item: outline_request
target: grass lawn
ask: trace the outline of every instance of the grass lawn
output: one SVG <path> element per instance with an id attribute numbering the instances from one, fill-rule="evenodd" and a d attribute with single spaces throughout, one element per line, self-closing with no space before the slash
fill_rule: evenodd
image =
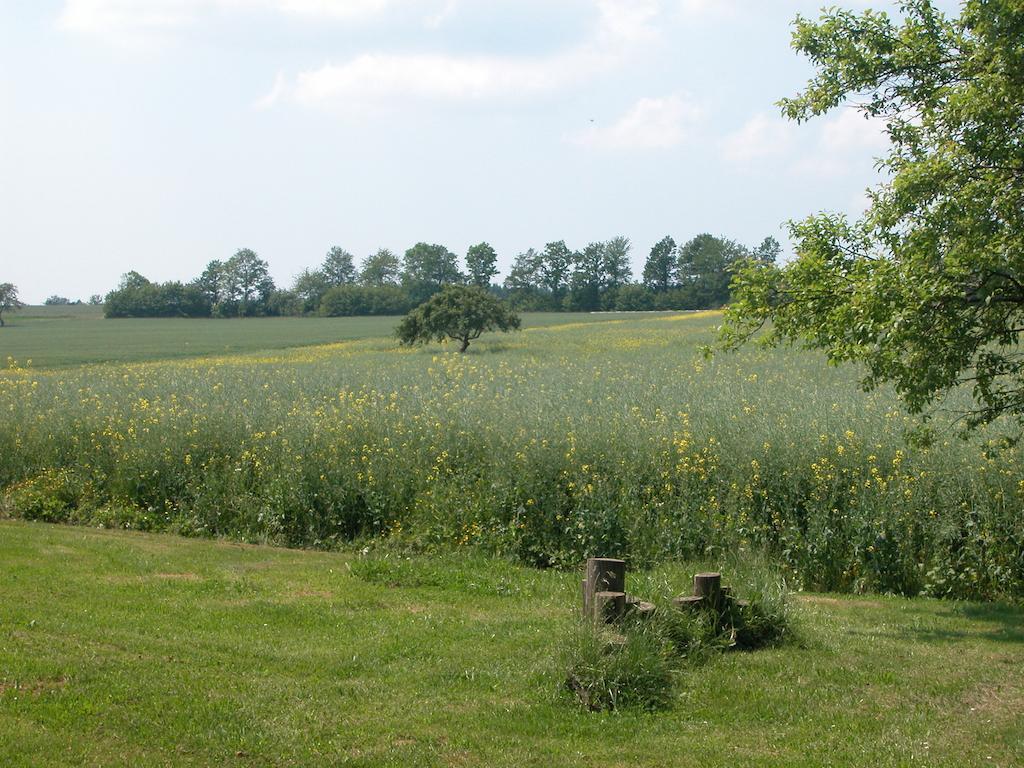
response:
<path id="1" fill-rule="evenodd" d="M 103 318 L 102 307 L 76 306 L 30 307 L 5 315 L 6 326 L 0 330 L 0 368 L 10 356 L 21 363 L 31 359 L 33 369 L 103 362 L 130 362 L 271 350 L 326 344 L 340 341 L 391 336 L 400 317 L 366 317 L 332 318 L 306 317 L 218 319 L 157 318 L 108 320 Z M 647 317 L 647 313 L 525 313 L 523 317 L 523 328 L 595 322 L 632 317 Z"/>
<path id="2" fill-rule="evenodd" d="M 560 643 L 574 621 L 579 575 L 519 568 L 500 561 L 451 555 L 435 560 L 361 560 L 358 554 L 296 551 L 162 536 L 0 521 L 0 766 L 106 765 L 609 766 L 1013 766 L 1024 761 L 1024 611 L 1003 606 L 889 598 L 851 599 L 809 594 L 797 597 L 799 644 L 755 653 L 733 653 L 686 673 L 675 707 L 658 713 L 585 714 L 559 693 L 558 658 Z M 651 576 L 686 583 L 693 568 L 679 567 Z"/>

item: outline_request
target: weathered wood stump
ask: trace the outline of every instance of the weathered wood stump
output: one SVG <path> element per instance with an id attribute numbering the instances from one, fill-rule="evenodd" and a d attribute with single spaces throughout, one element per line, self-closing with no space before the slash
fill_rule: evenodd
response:
<path id="1" fill-rule="evenodd" d="M 697 595 L 675 597 L 672 602 L 674 606 L 681 610 L 691 611 L 700 609 L 705 603 L 704 597 Z"/>
<path id="2" fill-rule="evenodd" d="M 625 614 L 626 606 L 626 593 L 619 591 L 600 591 L 594 593 L 592 600 L 593 616 L 595 620 L 611 623 L 619 619 Z"/>
<path id="3" fill-rule="evenodd" d="M 694 576 L 694 586 L 693 595 L 702 597 L 704 604 L 717 608 L 721 606 L 723 598 L 720 573 L 699 573 Z"/>
<path id="4" fill-rule="evenodd" d="M 589 558 L 586 565 L 586 578 L 582 581 L 583 599 L 583 612 L 585 617 L 596 619 L 608 620 L 604 606 L 597 606 L 595 595 L 600 592 L 623 593 L 623 604 L 616 616 L 621 616 L 624 611 L 625 593 L 625 561 L 620 559 L 606 558 Z"/>

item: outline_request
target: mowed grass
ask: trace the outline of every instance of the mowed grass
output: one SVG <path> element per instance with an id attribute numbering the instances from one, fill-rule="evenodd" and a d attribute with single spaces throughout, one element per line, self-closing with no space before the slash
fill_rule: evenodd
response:
<path id="1" fill-rule="evenodd" d="M 30 307 L 5 315 L 6 326 L 0 330 L 0 366 L 9 357 L 23 364 L 29 360 L 36 369 L 102 362 L 130 362 L 286 349 L 391 335 L 400 317 L 366 317 L 332 318 L 307 317 L 225 319 L 152 318 L 107 320 L 103 318 L 102 307 L 74 306 Z M 523 317 L 523 327 L 545 327 L 553 325 L 598 322 L 630 315 L 617 313 L 526 313 Z"/>
<path id="2" fill-rule="evenodd" d="M 1004 606 L 884 597 L 863 600 L 805 594 L 795 598 L 799 643 L 770 650 L 728 654 L 685 673 L 671 709 L 587 714 L 562 692 L 558 657 L 575 617 L 579 574 L 528 569 L 476 556 L 376 560 L 369 569 L 357 553 L 325 553 L 15 522 L 0 522 L 0 765 L 36 766 L 571 766 L 1015 766 L 1024 762 L 1024 613 Z M 693 568 L 679 564 L 658 573 L 685 588 Z"/>

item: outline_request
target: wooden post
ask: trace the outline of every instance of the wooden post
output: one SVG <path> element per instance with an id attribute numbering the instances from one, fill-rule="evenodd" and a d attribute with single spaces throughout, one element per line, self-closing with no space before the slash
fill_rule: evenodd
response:
<path id="1" fill-rule="evenodd" d="M 595 620 L 607 623 L 612 623 L 623 616 L 626 608 L 626 596 L 624 592 L 614 591 L 600 591 L 593 594 L 593 615 Z"/>
<path id="2" fill-rule="evenodd" d="M 607 611 L 612 611 L 615 617 L 621 616 L 625 609 L 625 561 L 620 559 L 604 558 L 589 558 L 586 564 L 586 577 L 583 582 L 583 616 L 599 620 L 607 620 L 608 615 Z M 616 608 L 617 602 L 613 601 L 613 608 L 606 608 L 604 603 L 599 604 L 595 596 L 599 593 L 622 594 L 621 605 Z"/>
<path id="3" fill-rule="evenodd" d="M 702 597 L 705 604 L 718 608 L 721 602 L 721 573 L 699 573 L 694 576 L 694 596 Z"/>

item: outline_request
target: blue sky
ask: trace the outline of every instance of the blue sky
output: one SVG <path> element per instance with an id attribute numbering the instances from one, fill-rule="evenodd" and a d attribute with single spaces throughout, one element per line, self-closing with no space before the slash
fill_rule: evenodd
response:
<path id="1" fill-rule="evenodd" d="M 461 254 L 474 242 L 491 241 L 505 269 L 517 252 L 562 238 L 572 247 L 622 234 L 631 239 L 638 268 L 652 244 L 668 233 L 680 242 L 706 230 L 754 245 L 769 233 L 783 239 L 782 223 L 818 210 L 859 211 L 885 141 L 880 128 L 847 109 L 799 126 L 782 121 L 774 102 L 799 90 L 811 70 L 789 47 L 790 24 L 795 14 L 816 15 L 820 3 L 797 0 L 19 0 L 0 0 L 0 281 L 18 284 L 24 301 L 38 302 L 53 292 L 75 298 L 108 291 L 129 268 L 156 280 L 191 279 L 210 261 L 249 246 L 270 262 L 272 274 L 282 286 L 337 244 L 362 257 L 382 246 L 400 253 L 416 241 L 440 242 Z"/>

